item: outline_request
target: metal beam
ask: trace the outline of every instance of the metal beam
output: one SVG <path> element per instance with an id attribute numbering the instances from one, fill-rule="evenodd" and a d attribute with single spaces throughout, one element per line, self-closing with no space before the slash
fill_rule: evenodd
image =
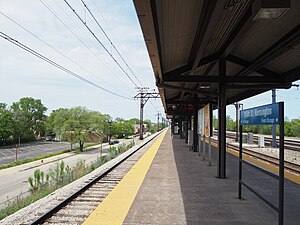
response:
<path id="1" fill-rule="evenodd" d="M 300 79 L 300 66 L 297 67 L 287 72 L 282 75 L 284 79 L 285 82 L 292 82 L 296 81 Z"/>
<path id="2" fill-rule="evenodd" d="M 237 76 L 227 76 L 226 78 L 226 82 L 231 83 L 247 83 L 245 84 L 252 83 L 257 83 L 274 84 L 281 83 L 282 81 L 282 76 L 269 77 L 259 76 L 235 77 Z M 164 82 L 193 82 L 212 83 L 218 83 L 219 81 L 219 77 L 215 75 L 204 76 L 202 75 L 177 75 L 179 76 L 168 77 L 164 79 Z"/>
<path id="3" fill-rule="evenodd" d="M 192 99 L 180 99 L 178 100 L 173 100 L 167 101 L 167 104 L 182 104 L 180 105 L 187 104 L 197 104 L 195 103 L 202 105 L 207 104 L 211 102 L 216 102 L 209 99 L 202 100 Z"/>
<path id="4" fill-rule="evenodd" d="M 300 24 L 299 24 L 278 41 L 271 46 L 271 47 L 266 50 L 253 61 L 250 66 L 247 67 L 235 75 L 238 76 L 244 76 L 256 70 L 269 61 L 275 58 L 284 52 L 291 49 L 291 47 L 295 44 L 299 43 L 300 33 Z"/>
<path id="5" fill-rule="evenodd" d="M 238 43 L 240 43 L 241 38 L 246 34 L 253 22 L 253 18 L 254 18 L 256 14 L 253 9 L 252 3 L 250 0 L 248 4 L 248 8 L 246 8 L 242 18 L 240 20 L 236 25 L 233 31 L 227 39 L 222 47 L 219 52 L 221 56 L 227 56 L 237 44 Z"/>
<path id="6" fill-rule="evenodd" d="M 191 70 L 192 68 L 192 66 L 190 65 L 186 65 L 181 67 L 180 67 L 174 70 L 164 73 L 163 74 L 163 80 L 166 77 L 170 77 L 178 75 L 182 75 L 181 74 Z"/>
<path id="7" fill-rule="evenodd" d="M 194 40 L 192 50 L 190 54 L 189 61 L 193 61 L 193 65 L 192 67 L 193 69 L 198 67 L 201 66 L 201 59 L 203 55 L 204 50 L 206 47 L 212 35 L 215 30 L 216 25 L 222 13 L 227 1 L 226 0 L 222 0 L 214 1 L 206 0 L 203 7 L 199 18 L 198 27 Z"/>
<path id="8" fill-rule="evenodd" d="M 180 75 L 182 74 L 191 71 L 192 67 L 192 65 L 190 64 L 186 64 L 188 65 L 183 66 L 171 71 L 164 73 L 163 74 L 163 79 L 165 82 L 165 79 L 172 79 L 172 77 L 182 76 Z M 219 58 L 219 54 L 217 53 L 204 58 L 200 60 L 199 65 L 200 66 L 205 65 L 218 60 Z"/>
<path id="9" fill-rule="evenodd" d="M 226 87 L 229 89 L 267 89 L 265 90 L 270 89 L 289 89 L 292 85 L 292 83 L 279 83 L 275 84 L 268 84 L 250 85 L 242 85 L 230 84 L 226 84 Z"/>
<path id="10" fill-rule="evenodd" d="M 218 97 L 219 95 L 218 93 L 205 91 L 192 89 L 188 88 L 186 88 L 178 86 L 163 84 L 165 83 L 161 83 L 156 85 L 161 88 L 161 87 L 163 88 L 176 90 L 181 91 L 197 94 L 203 95 L 209 97 Z"/>
<path id="11" fill-rule="evenodd" d="M 174 115 L 184 117 L 188 115 L 192 115 L 194 113 L 190 112 L 180 111 L 172 110 L 168 110 L 167 109 L 166 114 L 170 115 Z"/>
<path id="12" fill-rule="evenodd" d="M 169 101 L 167 102 L 180 99 L 181 95 L 179 94 L 176 95 L 166 99 L 166 102 Z"/>
<path id="13" fill-rule="evenodd" d="M 230 54 L 227 57 L 227 61 L 234 63 L 243 67 L 249 67 L 251 64 L 252 63 L 248 61 L 237 56 Z M 276 75 L 278 78 L 279 74 L 271 70 L 262 67 L 255 71 L 255 72 L 259 73 L 265 76 L 265 77 L 269 77 L 274 78 Z"/>

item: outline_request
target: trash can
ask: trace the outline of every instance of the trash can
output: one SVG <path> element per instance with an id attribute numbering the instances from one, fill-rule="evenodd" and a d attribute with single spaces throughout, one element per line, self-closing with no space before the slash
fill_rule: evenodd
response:
<path id="1" fill-rule="evenodd" d="M 258 136 L 258 147 L 263 148 L 265 147 L 265 143 L 264 136 Z"/>
<path id="2" fill-rule="evenodd" d="M 253 133 L 248 133 L 248 144 L 253 144 Z"/>

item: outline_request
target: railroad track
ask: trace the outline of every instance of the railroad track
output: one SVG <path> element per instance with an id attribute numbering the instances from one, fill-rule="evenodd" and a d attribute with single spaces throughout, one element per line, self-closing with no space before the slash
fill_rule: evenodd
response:
<path id="1" fill-rule="evenodd" d="M 300 151 L 300 140 L 295 140 L 285 139 L 284 144 L 285 149 L 295 151 Z M 267 146 L 271 146 L 272 138 L 270 137 L 264 137 L 265 141 L 265 145 Z M 235 133 L 231 133 L 227 132 L 226 135 L 226 137 L 231 139 L 235 139 L 236 137 Z M 253 135 L 253 140 L 254 144 L 258 144 L 258 135 Z M 279 139 L 276 139 L 277 143 L 278 146 L 279 144 Z M 215 132 L 215 135 L 217 135 L 217 132 Z"/>
<path id="2" fill-rule="evenodd" d="M 248 148 L 243 147 L 243 153 L 252 157 L 259 159 L 268 163 L 274 165 L 278 167 L 279 166 L 279 162 L 278 158 L 274 157 L 261 153 L 254 151 Z M 297 164 L 291 162 L 285 161 L 284 163 L 285 169 L 297 174 L 300 175 L 300 166 Z M 239 152 L 239 146 L 227 143 L 227 147 L 235 151 Z M 217 141 L 216 139 L 212 139 L 212 142 L 217 143 Z"/>
<path id="3" fill-rule="evenodd" d="M 86 219 L 93 211 L 106 197 L 112 190 L 123 178 L 127 173 L 140 158 L 144 154 L 147 149 L 142 147 L 146 145 L 158 135 L 156 135 L 142 145 L 137 149 L 113 166 L 107 170 L 103 173 L 86 183 L 82 188 L 78 190 L 70 196 L 61 196 L 62 201 L 56 205 L 47 212 L 36 218 L 34 222 L 30 223 L 32 225 L 45 224 L 49 225 L 51 224 L 60 225 L 69 224 L 78 225 L 83 223 Z"/>

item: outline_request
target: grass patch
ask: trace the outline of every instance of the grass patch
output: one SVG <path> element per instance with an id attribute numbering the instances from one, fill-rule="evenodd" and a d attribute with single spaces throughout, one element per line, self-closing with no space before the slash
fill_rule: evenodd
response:
<path id="1" fill-rule="evenodd" d="M 96 160 L 86 166 L 85 161 L 79 160 L 72 168 L 64 164 L 63 159 L 50 168 L 48 172 L 45 174 L 38 169 L 34 172 L 33 176 L 28 178 L 30 194 L 30 195 L 23 198 L 18 198 L 12 201 L 8 201 L 5 208 L 0 211 L 0 220 L 31 204 L 36 201 L 50 194 L 54 191 L 66 185 L 91 172 L 105 163 L 134 146 L 134 142 L 127 145 L 122 144 L 117 147 L 109 147 L 109 154 L 105 156 L 99 156 Z"/>

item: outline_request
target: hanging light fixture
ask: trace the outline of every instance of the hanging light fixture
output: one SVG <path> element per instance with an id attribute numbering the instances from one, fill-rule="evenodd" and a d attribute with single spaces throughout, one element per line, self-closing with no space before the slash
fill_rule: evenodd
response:
<path id="1" fill-rule="evenodd" d="M 260 0 L 255 3 L 255 6 L 259 8 L 258 12 L 254 18 L 253 20 L 257 21 L 258 20 L 276 20 L 283 16 L 289 9 L 290 7 L 290 0 Z"/>

